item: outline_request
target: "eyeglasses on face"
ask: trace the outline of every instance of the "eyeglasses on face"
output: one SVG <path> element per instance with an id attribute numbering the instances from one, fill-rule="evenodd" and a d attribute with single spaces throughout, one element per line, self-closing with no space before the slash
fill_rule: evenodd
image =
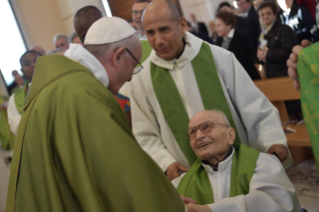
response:
<path id="1" fill-rule="evenodd" d="M 133 75 L 134 73 L 134 75 L 140 72 L 143 68 L 142 64 L 138 61 L 132 53 L 126 48 L 126 50 L 133 58 L 137 63 L 137 65 L 134 69 Z"/>
<path id="2" fill-rule="evenodd" d="M 223 126 L 229 128 L 229 126 L 225 124 L 212 122 L 210 121 L 205 121 L 198 125 L 193 127 L 189 128 L 187 134 L 186 132 L 186 136 L 192 139 L 196 138 L 196 134 L 198 129 L 202 131 L 201 132 L 205 133 L 209 133 L 210 132 L 215 128 L 218 126 Z"/>
<path id="3" fill-rule="evenodd" d="M 132 15 L 136 15 L 140 13 L 142 15 L 144 11 L 145 10 L 141 10 L 137 11 L 138 10 L 133 10 L 132 13 Z"/>

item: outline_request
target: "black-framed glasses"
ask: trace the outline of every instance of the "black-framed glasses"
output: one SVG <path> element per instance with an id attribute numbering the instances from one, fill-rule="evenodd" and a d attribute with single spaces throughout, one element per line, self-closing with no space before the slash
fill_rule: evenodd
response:
<path id="1" fill-rule="evenodd" d="M 140 72 L 143 68 L 142 64 L 138 61 L 135 57 L 128 49 L 129 48 L 126 48 L 127 52 L 132 56 L 137 63 L 137 65 L 134 69 L 133 75 L 134 73 L 134 75 Z"/>
<path id="2" fill-rule="evenodd" d="M 198 129 L 202 131 L 201 132 L 205 133 L 209 133 L 210 132 L 215 128 L 218 126 L 223 126 L 229 128 L 229 126 L 225 124 L 212 122 L 210 121 L 205 121 L 198 125 L 193 127 L 189 128 L 187 134 L 186 132 L 186 136 L 192 139 L 196 138 L 196 134 Z"/>
<path id="3" fill-rule="evenodd" d="M 144 11 L 144 9 L 142 10 L 134 10 L 132 11 L 132 15 L 137 15 L 139 13 L 142 15 Z"/>

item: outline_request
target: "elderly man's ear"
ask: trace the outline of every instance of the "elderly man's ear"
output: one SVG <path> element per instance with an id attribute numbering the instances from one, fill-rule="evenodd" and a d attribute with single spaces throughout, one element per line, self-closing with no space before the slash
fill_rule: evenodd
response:
<path id="1" fill-rule="evenodd" d="M 236 135 L 235 130 L 234 128 L 230 127 L 226 130 L 228 130 L 228 143 L 230 146 L 233 145 L 233 144 L 235 140 Z"/>
<path id="2" fill-rule="evenodd" d="M 118 67 L 120 63 L 120 60 L 123 55 L 124 54 L 126 49 L 125 47 L 120 47 L 122 48 L 117 49 L 115 53 L 114 54 L 113 61 L 116 67 Z"/>

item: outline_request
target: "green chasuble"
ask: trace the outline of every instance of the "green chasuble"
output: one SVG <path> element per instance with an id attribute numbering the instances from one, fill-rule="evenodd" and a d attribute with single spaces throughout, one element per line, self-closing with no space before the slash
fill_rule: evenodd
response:
<path id="1" fill-rule="evenodd" d="M 29 88 L 28 83 L 29 82 L 26 82 L 22 89 L 17 90 L 14 95 L 15 105 L 17 109 L 17 111 L 21 114 L 22 114 L 22 110 L 26 95 L 26 90 Z"/>
<path id="2" fill-rule="evenodd" d="M 297 70 L 298 70 L 299 81 L 301 88 L 301 102 L 303 114 L 304 118 L 311 141 L 312 148 L 318 171 L 319 171 L 319 57 L 318 59 L 319 51 L 319 43 L 316 43 L 302 50 L 299 55 L 298 60 Z"/>
<path id="3" fill-rule="evenodd" d="M 0 140 L 2 148 L 6 150 L 10 150 L 12 149 L 14 145 L 15 137 L 13 133 L 11 132 L 10 127 L 8 123 L 8 117 L 6 109 L 0 109 Z M 3 96 L 0 95 L 0 105 L 2 105 L 4 101 L 8 101 L 7 97 Z"/>
<path id="4" fill-rule="evenodd" d="M 118 212 L 134 211 L 139 212 L 184 212 L 184 206 L 177 191 L 154 161 L 142 150 L 134 138 L 126 118 L 120 106 L 110 91 L 88 70 L 84 66 L 65 57 L 57 55 L 51 55 L 38 58 L 31 87 L 24 104 L 23 113 L 18 132 L 12 160 L 7 202 L 7 212 L 19 211 L 35 212 L 64 211 L 69 212 L 78 211 L 97 212 L 101 211 Z"/>
<path id="5" fill-rule="evenodd" d="M 190 145 L 189 138 L 187 138 L 185 134 L 188 130 L 189 118 L 176 85 L 168 70 L 151 63 L 151 75 L 153 87 L 157 98 L 165 118 L 176 140 L 188 161 L 191 166 L 195 162 L 197 158 Z M 234 127 L 236 131 L 236 139 L 234 145 L 236 148 L 240 143 L 240 141 L 232 115 L 221 85 L 211 50 L 208 44 L 203 42 L 200 50 L 196 57 L 191 62 L 194 72 L 205 110 L 212 110 L 214 109 L 223 111 L 227 117 L 230 123 L 230 125 Z"/>
<path id="6" fill-rule="evenodd" d="M 249 187 L 251 179 L 254 174 L 259 152 L 243 144 L 239 144 L 239 148 L 234 152 L 232 160 L 231 172 L 230 193 L 230 197 L 234 197 L 240 195 L 245 195 L 249 193 Z M 214 197 L 212 187 L 205 169 L 202 165 L 202 160 L 201 162 L 198 158 L 193 165 L 181 180 L 179 184 L 177 189 L 180 194 L 193 199 L 201 205 L 214 203 Z"/>

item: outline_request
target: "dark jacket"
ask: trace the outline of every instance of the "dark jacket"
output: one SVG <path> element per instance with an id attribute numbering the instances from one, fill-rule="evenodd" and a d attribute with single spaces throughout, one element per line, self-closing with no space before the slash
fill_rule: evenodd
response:
<path id="1" fill-rule="evenodd" d="M 310 13 L 306 8 L 297 6 L 298 5 L 293 5 L 291 9 L 290 13 L 288 17 L 288 21 L 289 25 L 298 37 L 300 44 L 302 40 L 307 39 L 311 41 L 312 41 L 312 35 L 310 31 L 314 24 L 312 17 Z M 286 24 L 287 18 L 282 14 L 284 13 L 280 14 L 280 19 L 282 24 Z"/>
<path id="2" fill-rule="evenodd" d="M 261 32 L 260 27 L 259 17 L 256 11 L 252 5 L 248 13 L 247 18 L 251 23 L 252 29 L 252 34 L 251 39 L 252 37 L 254 51 L 257 53 L 257 50 L 259 38 L 260 32 Z"/>
<path id="3" fill-rule="evenodd" d="M 213 42 L 211 38 L 206 34 L 201 32 L 198 32 L 198 33 L 194 31 L 190 31 L 190 33 L 191 33 L 197 37 L 203 40 L 204 41 L 209 42 L 207 43 L 213 44 Z"/>
<path id="4" fill-rule="evenodd" d="M 201 22 L 197 22 L 198 30 L 198 32 L 205 33 L 207 36 L 209 34 L 206 26 L 205 23 Z"/>
<path id="5" fill-rule="evenodd" d="M 267 78 L 270 78 L 283 76 L 287 76 L 288 67 L 287 67 L 286 63 L 292 51 L 292 48 L 299 43 L 297 36 L 293 32 L 291 28 L 276 21 L 273 26 L 264 38 L 267 42 L 268 51 L 267 53 L 265 67 Z"/>
<path id="6" fill-rule="evenodd" d="M 234 35 L 230 43 L 228 50 L 234 54 L 237 59 L 244 68 L 253 81 L 254 80 L 260 79 L 260 76 L 254 64 L 254 59 L 255 55 L 253 49 L 252 43 L 247 33 L 237 29 L 235 29 Z M 220 46 L 222 45 L 223 39 L 224 38 L 220 37 L 219 38 L 216 45 Z"/>

